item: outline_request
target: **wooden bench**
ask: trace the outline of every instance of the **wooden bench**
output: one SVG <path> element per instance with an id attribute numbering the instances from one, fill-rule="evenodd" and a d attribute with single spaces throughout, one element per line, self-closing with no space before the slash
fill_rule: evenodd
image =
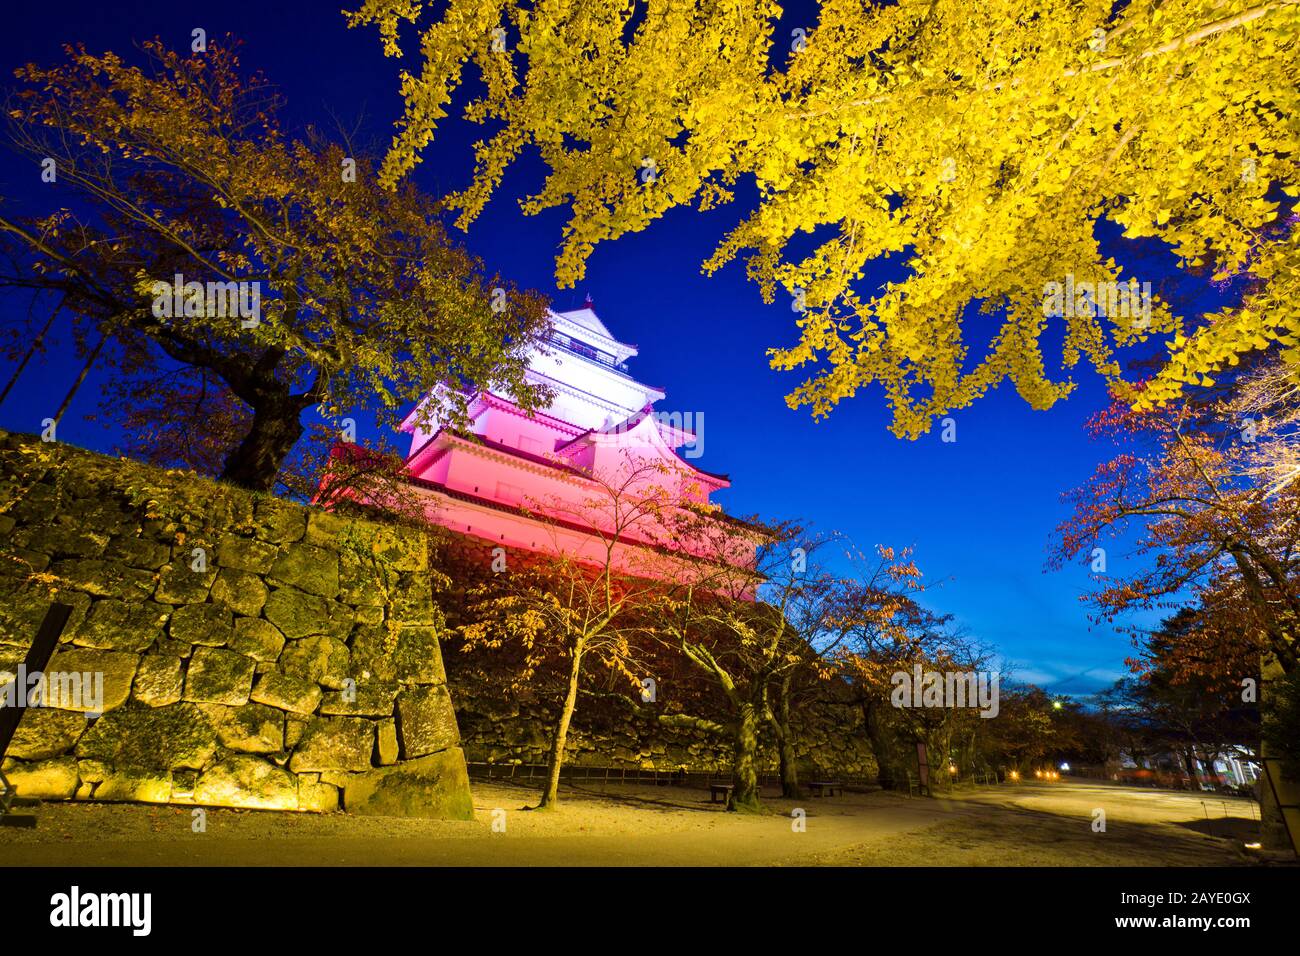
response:
<path id="1" fill-rule="evenodd" d="M 732 783 L 712 783 L 709 785 L 710 793 L 710 803 L 724 802 L 728 802 L 734 787 Z M 756 792 L 761 792 L 762 784 L 756 784 Z"/>
<path id="2" fill-rule="evenodd" d="M 811 795 L 815 797 L 831 796 L 835 796 L 837 791 L 841 795 L 843 795 L 843 786 L 840 782 L 826 781 L 815 781 L 807 783 Z"/>

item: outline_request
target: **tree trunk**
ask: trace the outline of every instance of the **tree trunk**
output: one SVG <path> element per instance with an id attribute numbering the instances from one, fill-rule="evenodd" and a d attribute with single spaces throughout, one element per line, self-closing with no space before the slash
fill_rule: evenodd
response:
<path id="1" fill-rule="evenodd" d="M 784 798 L 794 799 L 801 796 L 793 733 L 791 726 L 789 698 L 790 686 L 788 678 L 780 686 L 778 692 L 777 708 L 771 712 L 771 724 L 778 743 L 778 749 L 782 794 Z"/>
<path id="2" fill-rule="evenodd" d="M 866 698 L 862 704 L 864 722 L 868 736 L 877 764 L 877 779 L 880 786 L 887 790 L 895 789 L 899 782 L 895 772 L 896 766 L 893 742 L 880 721 L 876 702 Z"/>
<path id="3" fill-rule="evenodd" d="M 755 707 L 751 701 L 738 702 L 734 744 L 732 790 L 728 806 L 730 811 L 755 812 L 761 810 L 761 804 L 759 800 L 756 764 L 758 736 L 757 731 L 758 720 Z"/>
<path id="4" fill-rule="evenodd" d="M 0 405 L 7 398 L 31 359 L 43 346 L 45 338 L 62 307 L 61 306 L 52 310 L 43 327 L 31 343 L 28 349 L 16 367 L 11 377 L 5 387 L 0 393 Z"/>
<path id="5" fill-rule="evenodd" d="M 84 383 L 90 371 L 107 341 L 107 336 L 101 336 L 96 345 L 89 353 L 78 376 L 70 388 L 63 401 L 53 417 L 53 421 L 57 424 L 61 421 L 78 391 Z"/>
<path id="6" fill-rule="evenodd" d="M 227 458 L 220 479 L 250 490 L 267 492 L 273 489 L 283 463 L 302 434 L 301 409 L 293 402 L 270 402 L 255 408 L 253 421 L 248 433 Z"/>
<path id="7" fill-rule="evenodd" d="M 1260 835 L 1263 848 L 1272 851 L 1288 851 L 1300 857 L 1300 784 L 1288 777 L 1286 763 L 1280 758 L 1273 756 L 1266 741 L 1261 741 L 1260 752 L 1261 775 L 1256 784 L 1260 806 Z M 1259 706 L 1263 713 L 1273 697 L 1272 684 L 1285 675 L 1286 670 L 1274 654 L 1266 653 L 1262 655 Z"/>
<path id="8" fill-rule="evenodd" d="M 536 809 L 540 810 L 553 809 L 558 801 L 558 789 L 568 731 L 576 706 L 583 651 L 582 641 L 578 641 L 573 650 L 567 693 L 553 731 L 546 786 Z"/>

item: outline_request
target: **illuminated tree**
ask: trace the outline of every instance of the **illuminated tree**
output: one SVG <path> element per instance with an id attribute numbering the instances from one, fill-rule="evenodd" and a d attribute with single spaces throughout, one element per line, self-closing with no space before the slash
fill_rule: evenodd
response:
<path id="1" fill-rule="evenodd" d="M 1300 231 L 1276 227 L 1280 206 L 1298 196 L 1300 5 L 1291 0 L 994 0 L 974 6 L 965 0 L 821 0 L 817 21 L 778 34 L 781 6 L 772 0 L 615 2 L 450 0 L 437 16 L 414 0 L 365 0 L 348 22 L 378 26 L 387 55 L 401 56 L 406 23 L 419 30 L 419 62 L 399 79 L 406 110 L 381 175 L 392 186 L 419 162 L 468 75 L 478 74 L 483 88 L 463 107 L 463 116 L 486 127 L 472 184 L 450 200 L 464 226 L 478 216 L 512 164 L 529 150 L 539 154 L 549 175 L 522 210 L 568 209 L 556 272 L 562 286 L 578 281 L 596 244 L 641 230 L 679 206 L 708 211 L 734 200 L 738 183 L 753 181 L 759 198 L 704 264 L 709 272 L 740 256 L 768 301 L 783 287 L 799 310 L 797 342 L 771 350 L 772 366 L 809 375 L 787 398 L 821 416 L 868 384 L 883 385 L 898 434 L 915 437 L 946 411 L 968 405 L 1006 380 L 1035 408 L 1047 408 L 1075 388 L 1068 375 L 1052 375 L 1047 350 L 1062 347 L 1063 370 L 1087 362 L 1118 385 L 1118 348 L 1155 337 L 1167 341 L 1167 362 L 1145 390 L 1125 396 L 1145 407 L 1171 398 L 1247 354 L 1280 343 L 1292 368 L 1300 357 Z M 1136 278 L 1102 250 L 1097 226 L 1106 219 L 1130 238 L 1155 237 L 1168 245 L 1185 271 L 1254 277 L 1242 302 L 1211 315 L 1175 315 L 1157 298 L 1135 313 L 1118 288 Z M 1049 289 L 1069 282 L 1081 295 L 1068 305 L 1044 299 Z"/>
<path id="2" fill-rule="evenodd" d="M 915 664 L 928 668 L 951 643 L 950 619 L 927 610 L 918 600 L 925 588 L 922 575 L 909 552 L 880 547 L 872 562 L 860 555 L 857 565 L 866 569 L 858 578 L 847 581 L 838 591 L 835 616 L 844 629 L 844 639 L 834 650 L 835 663 L 855 692 L 863 717 L 864 726 L 876 760 L 878 783 L 887 790 L 898 786 L 913 757 L 908 753 L 924 727 L 925 715 L 903 712 L 891 705 L 892 676 L 899 672 L 911 673 Z"/>
<path id="3" fill-rule="evenodd" d="M 1235 684 L 1256 668 L 1231 674 L 1230 667 L 1245 667 L 1252 649 L 1271 653 L 1287 672 L 1297 665 L 1296 629 L 1300 616 L 1300 557 L 1296 556 L 1300 487 L 1293 482 L 1271 487 L 1257 481 L 1263 464 L 1278 458 L 1277 446 L 1290 443 L 1288 430 L 1275 431 L 1267 418 L 1246 421 L 1236 416 L 1236 398 L 1230 396 L 1210 403 L 1185 401 L 1173 408 L 1136 412 L 1117 404 L 1094 417 L 1090 427 L 1097 436 L 1119 439 L 1126 449 L 1099 466 L 1088 483 L 1065 496 L 1075 513 L 1059 527 L 1052 565 L 1059 567 L 1076 556 L 1092 564 L 1099 587 L 1087 597 L 1099 622 L 1113 622 L 1132 611 L 1172 608 L 1189 592 L 1195 599 L 1179 645 L 1182 667 Z M 1104 543 L 1132 534 L 1136 543 L 1131 553 L 1108 555 Z"/>
<path id="4" fill-rule="evenodd" d="M 760 810 L 758 779 L 759 731 L 765 721 L 773 729 L 781 752 L 784 789 L 799 789 L 792 758 L 794 743 L 788 710 L 780 697 L 774 711 L 771 693 L 791 690 L 786 678 L 817 665 L 813 641 L 827 623 L 835 579 L 806 561 L 806 554 L 814 547 L 798 524 L 761 525 L 756 521 L 719 520 L 705 512 L 688 521 L 684 537 L 693 542 L 692 571 L 662 597 L 647 628 L 651 636 L 677 652 L 717 689 L 727 708 L 728 720 L 721 724 L 687 715 L 666 715 L 659 719 L 726 733 L 732 740 L 732 786 L 727 809 L 747 812 Z M 742 552 L 753 555 L 753 561 L 735 561 Z"/>
<path id="5" fill-rule="evenodd" d="M 261 75 L 243 76 L 233 45 L 210 43 L 206 51 L 185 57 L 154 42 L 145 45 L 151 68 L 131 67 L 111 52 L 98 56 L 70 47 L 61 66 L 22 68 L 10 109 L 10 140 L 36 164 L 32 175 L 52 174 L 50 193 L 69 205 L 31 217 L 0 216 L 1 286 L 43 292 L 74 318 L 76 336 L 89 341 L 114 340 L 103 357 L 138 375 L 177 365 L 195 370 L 199 382 L 221 385 L 217 408 L 226 409 L 232 395 L 248 414 L 225 416 L 226 426 L 242 426 L 224 457 L 220 477 L 258 491 L 273 488 L 283 463 L 302 435 L 303 410 L 314 408 L 332 425 L 364 409 L 393 425 L 401 408 L 443 383 L 503 388 L 529 408 L 540 396 L 523 378 L 530 346 L 546 325 L 543 302 L 481 272 L 480 264 L 445 236 L 436 202 L 409 184 L 396 191 L 380 188 L 368 159 L 311 131 L 294 140 L 277 123 L 278 98 Z M 181 276 L 183 291 L 165 292 Z M 456 407 L 439 411 L 455 420 Z"/>
<path id="6" fill-rule="evenodd" d="M 586 663 L 593 660 L 608 671 L 612 681 L 640 691 L 640 675 L 630 667 L 635 661 L 631 635 L 637 630 L 636 611 L 651 604 L 664 588 L 663 579 L 677 575 L 681 564 L 671 553 L 681 544 L 672 536 L 672 513 L 682 505 L 682 493 L 661 462 L 626 454 L 620 466 L 610 474 L 586 470 L 575 477 L 588 485 L 587 495 L 573 501 L 559 498 L 531 503 L 530 508 L 549 533 L 552 547 L 545 553 L 529 556 L 520 568 L 504 568 L 497 578 L 472 590 L 467 613 L 470 622 L 460 627 L 465 649 L 507 650 L 519 658 L 510 678 L 517 689 L 530 683 L 539 670 L 560 661 L 564 671 L 563 692 L 550 733 L 547 777 L 537 810 L 555 807 L 568 734 L 577 703 Z"/>

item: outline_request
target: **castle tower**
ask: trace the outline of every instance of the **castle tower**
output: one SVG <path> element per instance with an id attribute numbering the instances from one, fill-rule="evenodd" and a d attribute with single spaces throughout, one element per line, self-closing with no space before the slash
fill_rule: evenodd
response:
<path id="1" fill-rule="evenodd" d="M 593 484 L 586 476 L 610 474 L 628 461 L 651 462 L 696 501 L 706 502 L 715 491 L 729 487 L 729 478 L 698 469 L 687 460 L 700 452 L 703 418 L 655 411 L 654 405 L 666 398 L 663 390 L 641 383 L 629 374 L 626 362 L 638 354 L 635 346 L 616 340 L 588 302 L 582 309 L 551 314 L 552 330 L 549 340 L 533 352 L 527 373 L 529 383 L 545 386 L 554 397 L 547 406 L 529 414 L 507 395 L 482 389 L 468 403 L 469 428 L 458 430 L 438 421 L 421 422 L 414 411 L 401 426 L 412 438 L 406 469 L 427 500 L 429 519 L 454 531 L 503 545 L 538 551 L 555 549 L 555 519 L 543 525 L 536 516 L 550 502 L 591 500 Z M 580 547 L 581 529 L 574 527 L 569 545 Z"/>

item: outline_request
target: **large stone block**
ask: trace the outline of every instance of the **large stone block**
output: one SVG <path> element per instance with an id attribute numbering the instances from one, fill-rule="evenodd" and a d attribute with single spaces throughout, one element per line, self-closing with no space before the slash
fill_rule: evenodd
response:
<path id="1" fill-rule="evenodd" d="M 109 544 L 106 553 L 120 560 L 128 566 L 153 571 L 157 571 L 168 562 L 171 552 L 169 547 L 158 542 L 131 536 L 117 536 Z"/>
<path id="2" fill-rule="evenodd" d="M 133 653 L 64 647 L 56 651 L 45 671 L 53 686 L 54 674 L 66 679 L 78 675 L 83 690 L 78 701 L 75 694 L 70 699 L 67 693 L 51 695 L 50 702 L 64 709 L 95 713 L 113 710 L 126 702 L 129 696 L 139 657 Z M 94 695 L 86 692 L 87 682 L 98 686 L 102 680 L 102 702 L 91 699 Z M 69 685 L 65 682 L 62 687 L 66 690 Z"/>
<path id="3" fill-rule="evenodd" d="M 394 653 L 398 640 L 398 633 L 384 625 L 373 625 L 361 624 L 354 629 L 351 639 L 352 668 L 359 680 L 395 683 L 399 676 Z"/>
<path id="4" fill-rule="evenodd" d="M 273 662 L 278 659 L 285 643 L 285 636 L 270 622 L 259 618 L 237 617 L 234 626 L 234 634 L 229 645 L 230 649 L 261 662 Z"/>
<path id="5" fill-rule="evenodd" d="M 217 569 L 209 564 L 204 570 L 198 571 L 194 570 L 190 561 L 184 560 L 178 563 L 166 566 L 161 570 L 154 596 L 155 600 L 162 603 L 176 605 L 198 604 L 205 601 L 217 574 Z"/>
<path id="6" fill-rule="evenodd" d="M 233 615 L 227 607 L 214 603 L 198 603 L 179 607 L 172 613 L 168 631 L 169 635 L 173 640 L 186 644 L 210 647 L 225 647 L 233 637 Z"/>
<path id="7" fill-rule="evenodd" d="M 200 805 L 277 810 L 295 810 L 299 807 L 297 782 L 290 773 L 258 757 L 231 755 L 202 773 L 193 791 L 193 802 Z"/>
<path id="8" fill-rule="evenodd" d="M 140 602 L 148 598 L 155 587 L 155 577 L 152 572 L 128 567 L 120 562 L 98 559 L 71 558 L 51 562 L 49 573 L 59 578 L 68 586 L 95 596 Z"/>
<path id="9" fill-rule="evenodd" d="M 378 763 L 382 766 L 394 765 L 399 759 L 399 747 L 395 719 L 384 719 L 377 722 L 377 741 L 376 752 Z"/>
<path id="10" fill-rule="evenodd" d="M 282 652 L 278 667 L 287 674 L 316 682 L 333 689 L 342 689 L 350 676 L 350 656 L 347 646 L 335 638 L 321 635 L 291 642 Z"/>
<path id="11" fill-rule="evenodd" d="M 86 717 L 81 713 L 40 707 L 26 708 L 6 753 L 7 756 L 29 760 L 38 760 L 59 756 L 69 752 L 89 726 Z"/>
<path id="12" fill-rule="evenodd" d="M 431 684 L 445 683 L 446 677 L 436 628 L 426 626 L 402 627 L 392 656 L 397 678 L 402 683 Z"/>
<path id="13" fill-rule="evenodd" d="M 152 707 L 164 706 L 178 702 L 182 696 L 184 681 L 183 662 L 181 658 L 169 654 L 155 653 L 142 656 L 135 676 L 133 696 L 135 700 Z"/>
<path id="14" fill-rule="evenodd" d="M 445 686 L 410 688 L 402 691 L 397 700 L 397 723 L 403 758 L 410 759 L 455 746 L 459 741 L 456 719 L 449 694 Z"/>
<path id="15" fill-rule="evenodd" d="M 317 812 L 333 812 L 339 809 L 340 792 L 337 786 L 319 781 L 309 782 L 300 778 L 298 784 L 299 810 Z"/>
<path id="16" fill-rule="evenodd" d="M 5 761 L 3 771 L 17 794 L 20 798 L 64 800 L 73 798 L 78 786 L 77 761 L 70 756 L 27 763 Z"/>
<path id="17" fill-rule="evenodd" d="M 300 714 L 313 714 L 321 701 L 322 691 L 315 682 L 287 675 L 277 671 L 269 671 L 261 676 L 250 696 L 251 700 L 287 711 Z"/>
<path id="18" fill-rule="evenodd" d="M 330 609 L 324 598 L 290 587 L 280 587 L 270 592 L 262 614 L 289 639 L 298 639 L 332 632 Z"/>
<path id="19" fill-rule="evenodd" d="M 331 599 L 339 592 L 338 556 L 335 552 L 307 544 L 294 544 L 286 547 L 275 561 L 269 575 L 272 582 L 292 586 L 308 593 Z"/>
<path id="20" fill-rule="evenodd" d="M 295 542 L 301 539 L 305 533 L 306 519 L 305 511 L 301 506 L 274 498 L 264 497 L 258 499 L 255 504 L 253 520 L 255 537 L 271 544 L 281 545 Z"/>
<path id="21" fill-rule="evenodd" d="M 141 652 L 165 635 L 164 627 L 173 608 L 150 601 L 129 604 L 115 599 L 102 599 L 93 603 L 86 617 L 73 634 L 73 643 L 90 648 Z"/>
<path id="22" fill-rule="evenodd" d="M 83 526 L 65 518 L 51 523 L 43 523 L 26 527 L 14 537 L 17 544 L 59 557 L 95 558 L 103 555 L 109 540 L 109 535 L 88 526 Z"/>
<path id="23" fill-rule="evenodd" d="M 255 670 L 255 663 L 244 655 L 225 649 L 203 647 L 196 649 L 188 665 L 184 696 L 186 701 L 240 705 L 248 702 Z"/>
<path id="24" fill-rule="evenodd" d="M 395 701 L 399 688 L 396 684 L 369 683 L 328 693 L 321 704 L 320 713 L 324 715 L 333 715 L 387 717 L 392 715 Z"/>
<path id="25" fill-rule="evenodd" d="M 317 508 L 307 511 L 307 523 L 304 541 L 308 544 L 337 551 L 340 539 L 355 524 L 350 520 Z"/>
<path id="26" fill-rule="evenodd" d="M 339 770 L 349 771 L 370 769 L 375 737 L 375 726 L 373 722 L 362 718 L 342 717 L 316 717 L 309 722 L 290 760 L 290 768 L 293 772 Z"/>
<path id="27" fill-rule="evenodd" d="M 386 602 L 386 590 L 397 585 L 399 576 L 396 571 L 377 568 L 371 560 L 362 561 L 354 553 L 344 551 L 340 556 L 339 577 L 340 588 L 339 599 L 353 606 L 382 608 Z"/>
<path id="28" fill-rule="evenodd" d="M 419 759 L 355 775 L 348 779 L 343 793 L 346 811 L 360 815 L 417 817 L 460 820 L 473 820 L 473 804 L 464 756 L 460 748 L 452 748 Z"/>
<path id="29" fill-rule="evenodd" d="M 76 755 L 83 760 L 100 760 L 119 768 L 170 770 L 183 769 L 200 769 L 208 764 L 216 751 L 218 743 L 215 732 L 204 715 L 195 705 L 184 702 L 155 708 L 133 704 L 108 713 L 94 723 L 76 745 Z"/>
<path id="30" fill-rule="evenodd" d="M 381 525 L 376 528 L 374 552 L 378 561 L 383 565 L 397 571 L 407 571 L 422 572 L 428 569 L 428 546 L 426 533 L 417 529 Z"/>
<path id="31" fill-rule="evenodd" d="M 199 706 L 216 732 L 220 743 L 231 750 L 257 754 L 271 754 L 281 752 L 284 748 L 284 732 L 285 716 L 282 711 L 271 706 L 255 702 L 237 707 L 213 704 L 203 704 Z"/>
<path id="32" fill-rule="evenodd" d="M 173 776 L 170 771 L 144 770 L 124 768 L 120 769 L 114 768 L 93 790 L 94 800 L 132 802 L 167 803 L 172 798 Z"/>
<path id="33" fill-rule="evenodd" d="M 233 534 L 226 534 L 221 537 L 217 547 L 217 561 L 221 567 L 235 569 L 255 574 L 263 574 L 269 571 L 278 551 L 274 545 Z"/>
<path id="34" fill-rule="evenodd" d="M 399 584 L 393 596 L 393 607 L 392 616 L 397 620 L 408 625 L 439 625 L 443 623 L 442 615 L 434 603 L 431 585 L 428 574 L 408 573 L 400 575 Z"/>
<path id="35" fill-rule="evenodd" d="M 221 604 L 242 615 L 254 618 L 260 613 L 268 595 L 267 588 L 257 575 L 236 569 L 222 568 L 219 572 L 212 588 L 211 595 L 214 602 Z"/>

